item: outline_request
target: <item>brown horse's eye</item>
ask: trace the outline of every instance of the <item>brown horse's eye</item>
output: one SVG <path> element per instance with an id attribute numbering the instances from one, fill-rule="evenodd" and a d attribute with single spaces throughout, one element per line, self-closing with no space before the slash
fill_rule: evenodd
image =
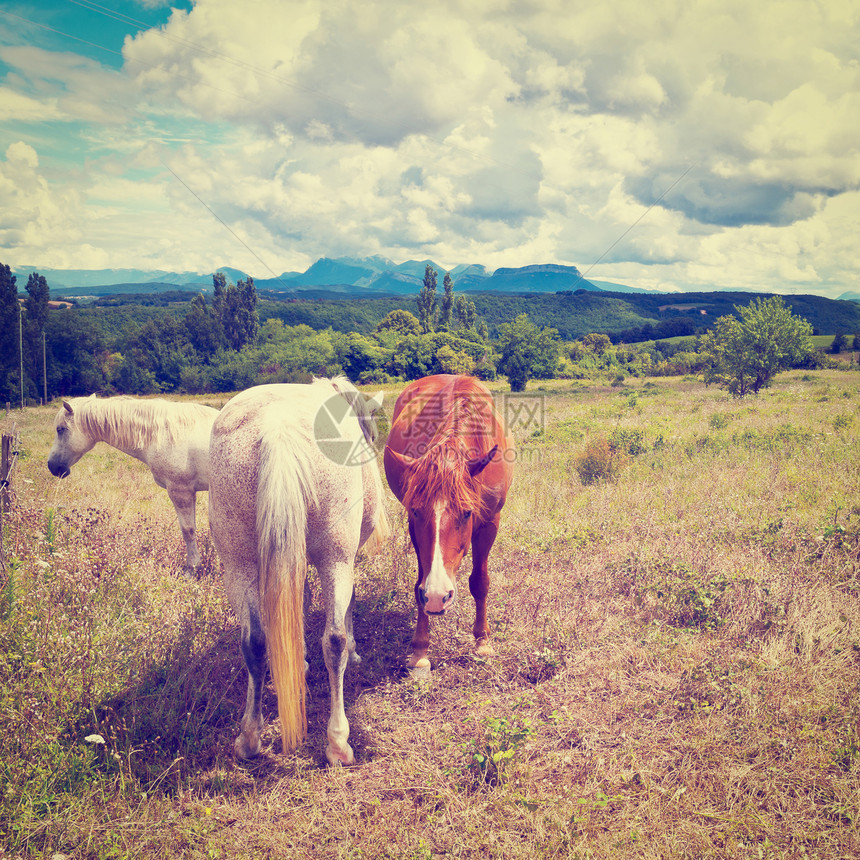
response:
<path id="1" fill-rule="evenodd" d="M 465 511 L 462 515 L 462 520 L 464 523 L 468 521 L 471 517 L 472 513 L 471 511 Z"/>

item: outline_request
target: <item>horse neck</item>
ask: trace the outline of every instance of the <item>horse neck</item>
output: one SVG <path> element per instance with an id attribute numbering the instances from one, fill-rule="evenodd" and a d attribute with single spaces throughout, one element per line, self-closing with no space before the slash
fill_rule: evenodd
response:
<path id="1" fill-rule="evenodd" d="M 100 403 L 98 409 L 91 409 L 84 416 L 82 422 L 86 432 L 94 442 L 103 442 L 145 463 L 145 452 L 147 445 L 142 443 L 134 432 L 127 432 L 131 422 L 124 420 L 118 420 L 118 412 L 121 407 L 120 404 L 105 401 Z"/>

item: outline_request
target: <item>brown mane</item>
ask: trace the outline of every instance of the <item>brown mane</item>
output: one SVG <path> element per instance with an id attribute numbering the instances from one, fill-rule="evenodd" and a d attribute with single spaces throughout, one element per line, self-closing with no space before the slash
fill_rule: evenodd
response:
<path id="1" fill-rule="evenodd" d="M 451 397 L 445 400 L 444 413 L 437 416 L 440 422 L 425 454 L 412 460 L 403 476 L 403 504 L 408 508 L 423 507 L 442 499 L 461 511 L 470 511 L 480 514 L 482 506 L 482 496 L 478 483 L 469 472 L 469 461 L 486 453 L 485 449 L 477 449 L 474 436 L 477 423 L 483 424 L 487 417 L 473 407 L 472 391 L 453 391 Z M 486 429 L 478 436 L 485 442 Z"/>

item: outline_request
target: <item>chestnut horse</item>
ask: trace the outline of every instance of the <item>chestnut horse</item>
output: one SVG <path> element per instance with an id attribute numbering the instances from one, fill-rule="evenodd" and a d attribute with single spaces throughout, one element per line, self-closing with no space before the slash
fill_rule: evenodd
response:
<path id="1" fill-rule="evenodd" d="M 408 512 L 409 533 L 418 559 L 418 576 L 414 592 L 419 613 L 408 667 L 424 675 L 429 669 L 429 615 L 444 615 L 455 602 L 457 571 L 471 541 L 473 569 L 468 583 L 477 608 L 473 630 L 477 655 L 493 654 L 485 605 L 489 588 L 488 557 L 498 531 L 500 516 L 513 475 L 514 445 L 486 387 L 474 377 L 455 375 L 436 375 L 417 380 L 406 387 L 395 404 L 389 437 L 384 451 L 384 466 L 389 486 Z"/>

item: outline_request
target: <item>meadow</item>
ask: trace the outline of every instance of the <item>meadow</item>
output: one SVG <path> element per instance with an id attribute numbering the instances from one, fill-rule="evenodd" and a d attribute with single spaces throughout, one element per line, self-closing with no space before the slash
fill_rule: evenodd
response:
<path id="1" fill-rule="evenodd" d="M 319 643 L 324 618 L 317 602 L 309 615 L 309 736 L 297 753 L 282 755 L 272 689 L 264 696 L 264 753 L 254 761 L 237 763 L 232 755 L 247 679 L 238 646 L 238 627 L 224 596 L 206 521 L 206 493 L 197 505 L 204 564 L 197 579 L 182 578 L 183 547 L 171 504 L 142 464 L 101 444 L 59 481 L 45 467 L 57 404 L 6 414 L 0 430 L 18 426 L 21 442 L 13 508 L 3 522 L 7 565 L 0 582 L 0 857 L 93 858 L 581 858 L 860 858 L 860 370 L 852 369 L 787 372 L 757 397 L 737 400 L 692 378 L 531 382 L 516 429 L 518 469 L 491 560 L 490 617 L 497 657 L 477 658 L 471 653 L 473 609 L 463 565 L 456 612 L 432 623 L 430 683 L 412 680 L 403 670 L 415 619 L 412 590 L 416 568 L 403 511 L 388 494 L 394 536 L 382 553 L 358 561 L 355 632 L 362 663 L 347 670 L 345 688 L 356 766 L 333 770 L 324 763 L 328 686 Z M 194 398 L 219 407 L 227 397 Z M 396 389 L 385 390 L 389 415 Z"/>

